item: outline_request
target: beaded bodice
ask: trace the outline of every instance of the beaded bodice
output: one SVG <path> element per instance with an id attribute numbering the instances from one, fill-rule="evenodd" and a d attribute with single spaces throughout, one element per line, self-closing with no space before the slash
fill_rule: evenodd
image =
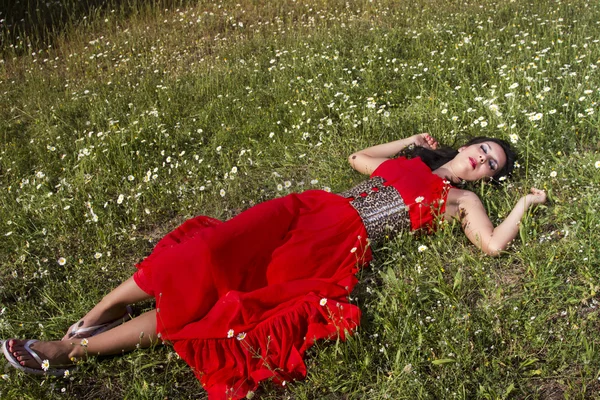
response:
<path id="1" fill-rule="evenodd" d="M 397 233 L 403 229 L 410 229 L 411 226 L 408 212 L 408 208 L 396 188 L 392 186 L 384 185 L 385 179 L 379 176 L 375 176 L 340 194 L 344 197 L 354 199 L 349 202 L 357 211 L 365 227 L 369 239 L 375 242 L 379 242 L 388 237 Z"/>

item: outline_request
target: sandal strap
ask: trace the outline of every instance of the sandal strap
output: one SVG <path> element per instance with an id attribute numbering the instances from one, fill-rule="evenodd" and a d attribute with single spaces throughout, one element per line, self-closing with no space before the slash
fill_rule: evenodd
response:
<path id="1" fill-rule="evenodd" d="M 126 312 L 120 317 L 114 320 L 105 323 L 92 326 L 84 327 L 72 327 L 69 337 L 72 338 L 78 338 L 77 335 L 91 333 L 91 334 L 85 337 L 93 336 L 99 333 L 101 333 L 118 325 L 129 319 L 133 311 L 130 305 L 126 305 Z M 82 321 L 79 321 L 72 326 L 77 326 L 81 325 Z"/>
<path id="2" fill-rule="evenodd" d="M 31 339 L 31 340 L 26 341 L 24 345 L 25 350 L 37 361 L 41 368 L 43 361 L 35 351 L 29 346 L 36 342 L 38 342 L 38 340 Z"/>

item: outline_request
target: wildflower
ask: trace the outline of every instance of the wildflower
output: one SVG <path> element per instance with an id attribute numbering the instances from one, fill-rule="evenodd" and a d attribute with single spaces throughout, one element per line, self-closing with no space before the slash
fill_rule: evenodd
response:
<path id="1" fill-rule="evenodd" d="M 510 141 L 514 144 L 516 144 L 518 142 L 519 138 L 520 137 L 516 134 L 511 134 L 509 137 Z"/>
<path id="2" fill-rule="evenodd" d="M 233 329 L 229 329 L 227 333 L 227 338 L 232 338 L 234 335 L 235 334 Z"/>
<path id="3" fill-rule="evenodd" d="M 291 185 L 291 181 L 285 181 L 284 183 L 284 187 L 287 188 L 289 188 Z"/>
<path id="4" fill-rule="evenodd" d="M 226 193 L 224 189 L 221 189 L 220 192 L 220 196 L 223 197 L 224 197 Z"/>
<path id="5" fill-rule="evenodd" d="M 319 303 L 321 306 L 325 306 L 327 303 L 327 298 L 322 298 Z"/>
<path id="6" fill-rule="evenodd" d="M 424 197 L 422 196 L 418 196 L 415 200 L 416 203 L 421 203 L 424 199 Z"/>
<path id="7" fill-rule="evenodd" d="M 240 341 L 245 339 L 246 335 L 246 333 L 245 332 L 241 332 L 237 335 L 236 339 Z"/>
<path id="8" fill-rule="evenodd" d="M 556 109 L 553 109 L 549 111 L 548 114 L 555 114 L 557 112 Z"/>
<path id="9" fill-rule="evenodd" d="M 86 347 L 87 347 L 89 342 L 87 338 L 83 338 L 80 343 L 81 346 Z"/>
<path id="10" fill-rule="evenodd" d="M 520 168 L 520 164 L 516 161 L 514 163 L 514 168 Z"/>
<path id="11" fill-rule="evenodd" d="M 129 175 L 127 178 L 130 182 L 134 180 L 136 178 L 132 175 Z"/>
<path id="12" fill-rule="evenodd" d="M 550 176 L 550 177 L 555 178 L 557 176 L 557 172 L 556 171 L 551 171 Z"/>
<path id="13" fill-rule="evenodd" d="M 48 359 L 45 360 L 44 359 L 41 365 L 41 367 L 43 371 L 47 371 L 50 367 L 50 364 Z"/>
<path id="14" fill-rule="evenodd" d="M 454 116 L 450 119 L 453 121 L 456 121 L 460 118 L 458 116 Z"/>
<path id="15" fill-rule="evenodd" d="M 511 90 L 516 88 L 519 87 L 519 84 L 515 82 L 516 83 L 514 83 L 509 86 L 509 90 L 510 88 Z"/>
<path id="16" fill-rule="evenodd" d="M 102 253 L 98 252 L 96 252 L 94 256 L 94 258 L 99 259 L 102 257 Z"/>
<path id="17" fill-rule="evenodd" d="M 598 168 L 596 169 L 600 168 L 600 161 L 596 161 L 594 165 L 595 165 L 595 168 Z"/>
<path id="18" fill-rule="evenodd" d="M 424 245 L 420 245 L 418 248 L 418 252 L 422 253 L 423 252 L 427 250 L 428 248 L 428 247 Z"/>
<path id="19" fill-rule="evenodd" d="M 488 122 L 486 121 L 482 121 L 480 124 L 481 127 L 486 127 L 488 124 Z"/>
<path id="20" fill-rule="evenodd" d="M 70 376 L 70 372 L 69 370 L 65 370 L 64 373 L 64 378 L 68 378 Z"/>
<path id="21" fill-rule="evenodd" d="M 316 179 L 314 179 L 310 181 L 311 185 L 316 185 L 318 182 L 318 180 Z"/>
<path id="22" fill-rule="evenodd" d="M 9 375 L 5 374 L 3 374 L 2 376 L 1 374 L 1 378 L 4 380 L 9 380 Z"/>
<path id="23" fill-rule="evenodd" d="M 238 173 L 237 172 L 238 170 L 236 166 L 234 166 L 233 168 L 232 166 L 231 173 L 232 174 Z"/>
<path id="24" fill-rule="evenodd" d="M 279 191 L 283 190 L 283 186 L 282 184 L 278 184 L 277 186 L 277 190 Z"/>
<path id="25" fill-rule="evenodd" d="M 66 264 L 66 259 L 64 257 L 60 257 L 57 262 L 58 262 L 58 264 L 62 266 Z"/>
<path id="26" fill-rule="evenodd" d="M 531 121 L 535 121 L 540 120 L 543 116 L 543 114 L 541 113 L 537 113 L 533 114 L 533 113 L 529 116 L 529 120 Z"/>
<path id="27" fill-rule="evenodd" d="M 116 199 L 117 204 L 122 204 L 122 203 L 124 199 L 124 195 L 122 194 L 120 194 L 117 199 L 117 201 Z"/>

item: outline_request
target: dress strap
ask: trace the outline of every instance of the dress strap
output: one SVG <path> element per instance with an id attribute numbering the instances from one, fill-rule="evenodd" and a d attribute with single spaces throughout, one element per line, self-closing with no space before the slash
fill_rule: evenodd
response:
<path id="1" fill-rule="evenodd" d="M 410 220 L 408 212 L 408 208 L 397 190 L 392 186 L 386 186 L 383 178 L 379 176 L 375 176 L 357 185 L 353 188 L 342 193 L 341 196 L 354 199 L 349 202 L 357 211 L 364 225 L 370 240 L 376 242 L 380 242 L 404 229 L 410 229 Z"/>

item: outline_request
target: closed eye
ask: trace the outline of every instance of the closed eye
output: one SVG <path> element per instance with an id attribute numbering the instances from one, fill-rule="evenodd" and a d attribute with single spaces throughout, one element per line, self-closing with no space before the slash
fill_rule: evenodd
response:
<path id="1" fill-rule="evenodd" d="M 497 168 L 497 164 L 495 160 L 490 160 L 488 164 L 492 170 L 496 170 Z M 488 154 L 489 149 L 487 145 L 485 144 L 481 144 L 480 147 L 485 154 Z"/>

